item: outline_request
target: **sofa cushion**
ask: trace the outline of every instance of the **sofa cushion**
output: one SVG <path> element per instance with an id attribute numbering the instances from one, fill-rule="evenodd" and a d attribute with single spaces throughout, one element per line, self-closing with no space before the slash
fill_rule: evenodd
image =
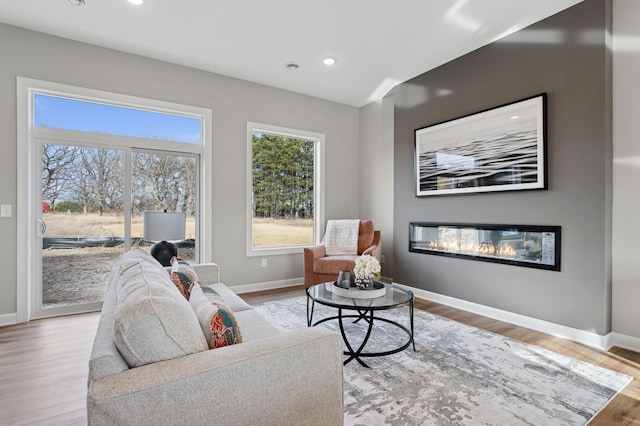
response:
<path id="1" fill-rule="evenodd" d="M 204 285 L 200 283 L 202 290 L 206 292 L 209 291 L 213 291 L 221 297 L 225 305 L 235 312 L 247 310 L 251 310 L 253 308 L 248 304 L 227 286 L 221 283 L 210 284 Z"/>
<path id="2" fill-rule="evenodd" d="M 354 255 L 337 255 L 333 256 L 326 256 L 318 259 L 314 259 L 313 270 L 315 273 L 330 274 L 338 274 L 342 270 L 353 270 L 355 266 L 355 261 L 360 256 Z"/>
<path id="3" fill-rule="evenodd" d="M 239 343 L 243 341 L 240 327 L 233 311 L 227 306 L 222 301 L 217 293 L 203 292 L 199 284 L 195 283 L 192 288 L 189 301 L 198 319 L 199 323 L 210 349 L 214 349 Z"/>
<path id="4" fill-rule="evenodd" d="M 114 341 L 119 351 L 129 366 L 134 367 L 174 358 L 209 349 L 198 323 L 198 320 L 188 301 L 179 292 L 162 266 L 149 255 L 153 261 L 138 252 L 143 250 L 135 250 L 124 254 L 120 263 L 118 289 L 118 301 L 114 318 Z"/>
<path id="5" fill-rule="evenodd" d="M 358 248 L 358 254 L 362 254 L 366 249 L 370 247 L 373 242 L 374 238 L 374 226 L 372 220 L 361 220 L 359 225 Z"/>
<path id="6" fill-rule="evenodd" d="M 136 264 L 136 261 L 143 261 L 148 264 L 149 268 L 154 268 L 158 270 L 164 270 L 164 268 L 149 252 L 139 248 L 127 252 L 121 257 L 121 261 L 118 266 L 121 274 L 123 270 L 124 270 L 131 266 Z"/>
<path id="7" fill-rule="evenodd" d="M 171 279 L 183 296 L 188 300 L 191 286 L 198 281 L 198 277 L 192 265 L 187 261 L 176 257 L 171 258 Z"/>
<path id="8" fill-rule="evenodd" d="M 285 332 L 275 326 L 260 315 L 254 308 L 250 310 L 242 311 L 236 313 L 236 318 L 241 328 L 243 342 L 250 342 L 262 339 L 270 339 Z"/>
<path id="9" fill-rule="evenodd" d="M 124 359 L 118 350 L 113 340 L 114 332 L 114 322 L 115 310 L 117 303 L 117 288 L 119 268 L 114 266 L 109 275 L 108 285 L 103 302 L 100 318 L 97 329 L 89 362 L 89 381 L 128 370 L 129 366 Z"/>

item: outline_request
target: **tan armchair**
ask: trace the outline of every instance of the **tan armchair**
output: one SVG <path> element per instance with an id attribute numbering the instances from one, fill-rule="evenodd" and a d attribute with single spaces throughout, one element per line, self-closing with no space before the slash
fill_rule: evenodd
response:
<path id="1" fill-rule="evenodd" d="M 380 230 L 374 230 L 373 222 L 369 220 L 362 220 L 359 225 L 358 248 L 358 255 L 335 255 L 327 256 L 323 239 L 321 244 L 316 246 L 310 247 L 304 249 L 304 284 L 306 289 L 316 284 L 333 281 L 337 279 L 338 275 L 341 270 L 353 270 L 355 266 L 355 261 L 359 256 L 367 254 L 375 257 L 380 261 L 381 253 L 381 249 Z"/>

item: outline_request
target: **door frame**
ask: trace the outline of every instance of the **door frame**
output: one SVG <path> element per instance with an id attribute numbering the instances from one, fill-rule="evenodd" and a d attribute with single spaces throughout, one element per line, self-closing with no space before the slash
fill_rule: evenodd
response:
<path id="1" fill-rule="evenodd" d="M 213 182 L 207 171 L 212 169 L 212 114 L 210 109 L 126 95 L 26 78 L 18 76 L 16 80 L 17 130 L 17 219 L 16 323 L 26 322 L 35 317 L 32 309 L 35 298 L 33 294 L 38 272 L 39 261 L 35 254 L 39 249 L 37 242 L 37 220 L 41 215 L 37 207 L 41 196 L 36 193 L 34 180 L 41 175 L 41 158 L 38 154 L 39 139 L 72 141 L 83 136 L 82 132 L 53 129 L 42 130 L 32 127 L 34 110 L 33 99 L 36 93 L 51 94 L 89 100 L 100 100 L 115 105 L 183 114 L 200 118 L 202 122 L 202 145 L 184 144 L 164 141 L 137 139 L 139 148 L 199 154 L 199 221 L 196 233 L 199 241 L 200 261 L 210 263 L 212 241 L 210 228 L 213 221 L 211 207 L 212 203 L 210 186 Z M 110 135 L 92 134 L 92 139 L 106 142 L 102 147 L 109 146 L 135 149 L 127 142 L 132 138 Z"/>

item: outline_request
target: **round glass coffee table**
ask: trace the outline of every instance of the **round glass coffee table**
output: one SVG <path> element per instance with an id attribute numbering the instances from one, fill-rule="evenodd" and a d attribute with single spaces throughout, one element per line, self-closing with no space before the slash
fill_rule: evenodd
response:
<path id="1" fill-rule="evenodd" d="M 307 318 L 308 326 L 315 326 L 324 322 L 334 320 L 338 321 L 343 340 L 347 349 L 343 352 L 348 358 L 343 362 L 344 366 L 354 359 L 363 366 L 369 367 L 361 358 L 385 356 L 400 352 L 412 345 L 415 352 L 414 331 L 414 297 L 413 292 L 400 288 L 391 284 L 384 284 L 386 289 L 385 295 L 377 298 L 354 298 L 338 296 L 331 291 L 334 283 L 324 283 L 308 287 L 307 292 Z M 398 347 L 389 350 L 378 352 L 365 352 L 364 350 L 371 335 L 375 322 L 383 322 L 394 326 L 406 333 L 408 339 Z M 358 348 L 354 349 L 345 332 L 344 319 L 356 319 L 352 322 L 364 320 L 367 324 L 367 331 Z M 375 312 L 399 308 L 407 305 L 409 309 L 409 328 L 396 321 L 375 315 Z M 323 318 L 313 323 L 314 307 L 316 303 L 337 309 L 337 315 Z M 345 314 L 344 311 L 355 312 Z"/>

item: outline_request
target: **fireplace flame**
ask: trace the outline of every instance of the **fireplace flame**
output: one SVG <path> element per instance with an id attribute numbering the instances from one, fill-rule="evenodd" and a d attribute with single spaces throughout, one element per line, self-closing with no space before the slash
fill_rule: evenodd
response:
<path id="1" fill-rule="evenodd" d="M 429 244 L 429 248 L 435 250 L 466 254 L 485 256 L 491 256 L 505 258 L 515 258 L 517 254 L 516 250 L 508 243 L 502 243 L 497 248 L 491 243 L 482 243 L 478 244 L 469 242 L 453 241 L 431 241 Z"/>

